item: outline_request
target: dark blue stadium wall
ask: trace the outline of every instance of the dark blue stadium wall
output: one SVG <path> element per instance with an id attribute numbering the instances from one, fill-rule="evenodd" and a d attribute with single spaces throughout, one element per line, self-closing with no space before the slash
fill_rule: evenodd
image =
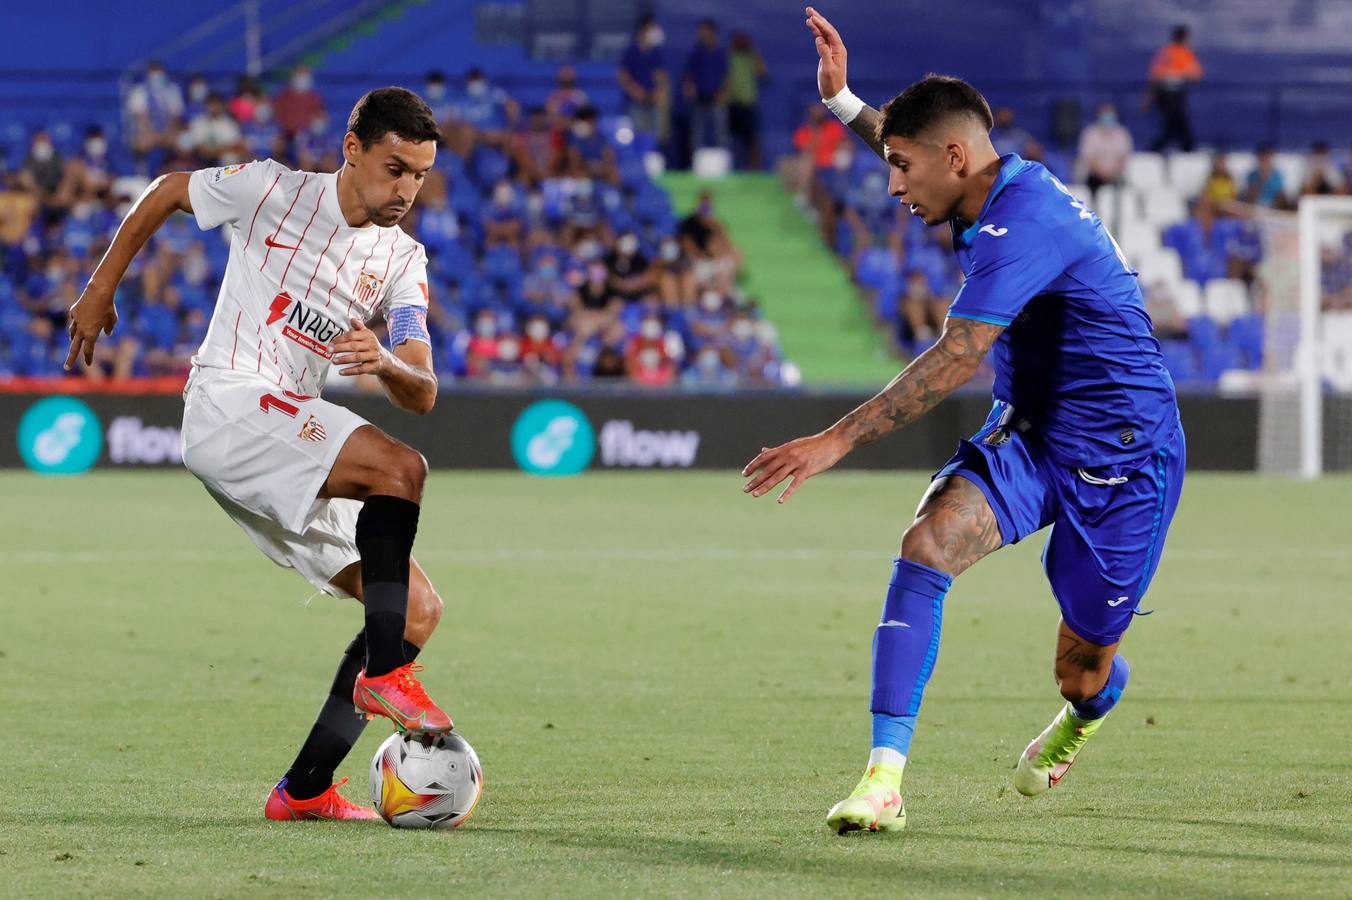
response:
<path id="1" fill-rule="evenodd" d="M 1116 99 L 1140 139 L 1148 138 L 1154 126 L 1138 108 L 1146 65 L 1173 22 L 1189 23 L 1208 75 L 1192 103 L 1199 134 L 1208 143 L 1245 147 L 1268 139 L 1296 149 L 1319 137 L 1346 144 L 1352 124 L 1352 2 L 1301 0 L 1132 0 L 985 0 L 979 4 L 902 0 L 880 3 L 849 0 L 823 6 L 848 39 L 855 91 L 878 103 L 928 70 L 962 74 L 986 91 L 994 103 L 1012 105 L 1029 128 L 1040 135 L 1073 134 L 1077 114 L 1103 98 Z M 238 3 L 138 0 L 82 2 L 24 6 L 17 40 L 10 40 L 0 78 L 0 117 L 11 122 L 51 114 L 50 102 L 78 113 L 108 97 L 107 77 L 89 77 L 139 61 L 200 24 L 227 15 Z M 430 0 L 406 3 L 403 14 L 352 35 L 345 48 L 328 51 L 320 66 L 338 102 L 352 92 L 346 81 L 368 85 L 372 77 L 408 80 L 433 67 L 456 73 L 480 63 L 531 103 L 544 94 L 553 64 L 528 60 L 522 44 L 477 41 L 482 8 L 519 8 L 524 37 L 536 15 L 556 14 L 563 4 L 517 0 L 494 4 Z M 782 0 L 656 0 L 569 0 L 595 18 L 608 10 L 654 7 L 667 27 L 669 61 L 679 64 L 692 40 L 695 22 L 705 15 L 718 19 L 726 30 L 747 29 L 766 56 L 771 72 L 762 103 L 767 143 L 781 148 L 813 94 L 811 45 L 803 30 L 799 4 Z M 582 84 L 604 101 L 615 97 L 609 66 L 595 62 L 582 68 Z M 282 0 L 260 0 L 265 12 L 276 12 Z M 171 67 L 193 69 L 190 59 L 170 59 Z M 242 47 L 236 61 L 217 67 L 226 72 L 243 64 Z M 269 47 L 291 38 L 292 34 L 267 36 Z M 330 11 L 342 3 L 317 3 Z"/>

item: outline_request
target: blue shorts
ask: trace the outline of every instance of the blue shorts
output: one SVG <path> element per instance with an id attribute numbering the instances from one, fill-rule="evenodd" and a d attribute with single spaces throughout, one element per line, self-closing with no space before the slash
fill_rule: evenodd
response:
<path id="1" fill-rule="evenodd" d="M 999 404 L 984 427 L 969 440 L 962 440 L 957 452 L 934 477 L 959 475 L 980 487 L 996 516 L 1004 544 L 1015 543 L 1047 526 L 1052 526 L 1043 553 L 1044 568 L 1067 625 L 1083 639 L 1106 646 L 1118 642 L 1136 612 L 1157 568 L 1168 528 L 1180 499 L 1186 460 L 1185 438 L 1181 426 L 1163 447 L 1146 457 L 1119 464 L 1077 469 L 1060 464 L 1028 433 L 1001 423 Z"/>

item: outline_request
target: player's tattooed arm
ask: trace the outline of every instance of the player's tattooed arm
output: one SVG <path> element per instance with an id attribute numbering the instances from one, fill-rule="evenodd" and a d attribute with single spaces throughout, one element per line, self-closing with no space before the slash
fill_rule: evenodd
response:
<path id="1" fill-rule="evenodd" d="M 831 468 L 855 447 L 873 440 L 914 421 L 971 378 L 983 358 L 1003 330 L 1003 326 L 950 317 L 939 341 L 911 364 L 879 394 L 824 431 L 773 447 L 765 447 L 742 471 L 750 479 L 742 489 L 756 498 L 764 495 L 786 480 L 790 482 L 777 500 L 784 504 L 806 480 Z"/>
<path id="2" fill-rule="evenodd" d="M 943 334 L 935 344 L 919 356 L 877 395 L 844 417 L 830 429 L 844 439 L 850 449 L 871 442 L 918 419 L 972 377 L 985 355 L 1003 330 L 1005 326 L 952 317 L 946 320 Z"/>
<path id="3" fill-rule="evenodd" d="M 885 161 L 885 149 L 877 135 L 878 125 L 882 114 L 876 109 L 866 104 L 856 117 L 847 125 L 873 152 Z"/>

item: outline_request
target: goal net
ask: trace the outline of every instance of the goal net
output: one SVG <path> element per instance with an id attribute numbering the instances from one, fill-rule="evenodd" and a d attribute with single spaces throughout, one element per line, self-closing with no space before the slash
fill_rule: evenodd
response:
<path id="1" fill-rule="evenodd" d="M 1256 217 L 1264 252 L 1256 274 L 1255 299 L 1264 323 L 1262 372 L 1257 381 L 1259 398 L 1258 470 L 1314 478 L 1327 471 L 1352 470 L 1352 197 L 1302 197 L 1297 214 L 1263 213 Z"/>

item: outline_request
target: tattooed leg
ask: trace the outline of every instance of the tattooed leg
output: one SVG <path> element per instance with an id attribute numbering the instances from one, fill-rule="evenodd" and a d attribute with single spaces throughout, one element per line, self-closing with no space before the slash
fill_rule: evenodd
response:
<path id="1" fill-rule="evenodd" d="M 1092 643 L 1079 636 L 1062 620 L 1058 626 L 1057 648 L 1054 669 L 1056 681 L 1063 697 L 1073 704 L 1085 703 L 1100 693 L 1108 680 L 1118 644 L 1102 645 Z"/>
<path id="2" fill-rule="evenodd" d="M 921 502 L 915 520 L 902 538 L 901 557 L 955 577 L 980 559 L 1000 548 L 1003 543 L 995 516 L 981 490 L 969 480 L 955 475 L 935 480 Z"/>

